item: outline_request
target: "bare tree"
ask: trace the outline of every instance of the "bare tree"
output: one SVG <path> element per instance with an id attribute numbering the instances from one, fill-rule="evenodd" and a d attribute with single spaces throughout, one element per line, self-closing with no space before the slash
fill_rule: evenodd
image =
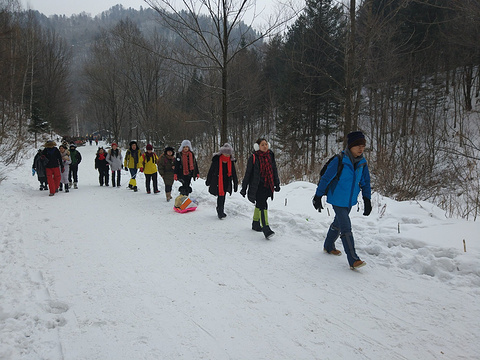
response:
<path id="1" fill-rule="evenodd" d="M 201 67 L 202 69 L 216 71 L 221 74 L 221 82 L 220 86 L 222 102 L 220 138 L 222 143 L 228 141 L 228 89 L 229 67 L 232 61 L 242 49 L 250 47 L 262 39 L 271 35 L 284 24 L 295 16 L 295 11 L 285 8 L 281 9 L 266 28 L 258 32 L 253 29 L 253 20 L 247 26 L 244 21 L 248 12 L 253 12 L 253 19 L 258 17 L 255 0 L 181 0 L 182 7 L 178 8 L 173 0 L 144 0 L 147 4 L 157 11 L 166 26 L 182 39 L 194 56 L 188 58 L 185 53 L 172 50 L 171 58 L 188 66 Z M 209 21 L 204 21 L 206 16 Z"/>
<path id="2" fill-rule="evenodd" d="M 116 141 L 119 141 L 122 128 L 125 124 L 133 107 L 130 102 L 131 98 L 129 94 L 128 80 L 122 74 L 124 66 L 124 61 L 122 55 L 129 55 L 133 52 L 126 53 L 118 50 L 120 48 L 110 33 L 104 32 L 103 34 L 92 48 L 91 56 L 86 63 L 84 68 L 85 82 L 83 90 L 87 97 L 87 101 L 86 106 L 90 108 L 89 116 L 96 121 L 99 128 L 107 128 L 111 130 Z"/>

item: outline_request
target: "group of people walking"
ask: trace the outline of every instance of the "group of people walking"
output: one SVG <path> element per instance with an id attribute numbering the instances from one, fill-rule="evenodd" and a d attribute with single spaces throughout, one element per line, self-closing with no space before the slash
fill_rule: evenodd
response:
<path id="1" fill-rule="evenodd" d="M 40 185 L 40 190 L 49 190 L 49 196 L 53 196 L 64 188 L 68 194 L 70 188 L 78 189 L 78 166 L 82 160 L 80 152 L 76 148 L 75 143 L 69 144 L 62 143 L 57 149 L 55 141 L 47 141 L 43 150 L 38 150 L 33 162 L 32 169 L 32 175 L 37 174 Z"/>
<path id="2" fill-rule="evenodd" d="M 361 190 L 364 203 L 364 215 L 368 216 L 372 210 L 371 199 L 370 177 L 367 162 L 363 155 L 366 144 L 365 136 L 362 132 L 356 131 L 348 134 L 348 147 L 331 160 L 320 180 L 313 201 L 313 206 L 319 211 L 323 210 L 322 198 L 326 195 L 326 202 L 332 204 L 336 216 L 329 228 L 324 244 L 324 251 L 329 254 L 339 256 L 342 252 L 335 247 L 336 240 L 340 237 L 351 269 L 355 269 L 365 265 L 356 253 L 349 215 L 351 209 L 357 202 L 358 195 Z M 139 171 L 144 173 L 146 193 L 159 193 L 157 172 L 161 175 L 165 185 L 166 200 L 170 202 L 174 181 L 180 181 L 179 193 L 187 197 L 192 192 L 191 181 L 199 178 L 198 165 L 189 140 L 183 140 L 176 154 L 173 147 L 166 147 L 160 157 L 155 153 L 151 144 L 146 145 L 146 151 L 142 153 L 136 141 L 131 141 L 124 158 L 116 143 L 112 143 L 107 153 L 102 147 L 98 149 L 95 159 L 95 167 L 99 173 L 99 184 L 109 186 L 109 177 L 111 171 L 112 185 L 120 188 L 122 167 L 130 173 L 128 188 L 137 193 L 137 175 Z M 254 145 L 254 152 L 249 156 L 240 194 L 255 205 L 252 221 L 252 230 L 261 232 L 268 240 L 276 233 L 270 228 L 268 214 L 268 199 L 273 199 L 274 193 L 280 191 L 280 182 L 274 154 L 270 149 L 270 143 L 264 138 L 259 138 Z M 77 188 L 77 172 L 81 157 L 74 144 L 70 144 L 70 150 L 63 143 L 58 150 L 54 141 L 50 141 L 45 144 L 45 149 L 37 154 L 34 160 L 33 173 L 37 172 L 41 190 L 50 188 L 50 197 L 63 188 L 68 192 L 73 180 L 74 188 Z M 213 156 L 205 182 L 211 194 L 217 197 L 216 213 L 219 219 L 226 219 L 225 206 L 226 194 L 238 191 L 239 183 L 235 164 L 234 151 L 230 144 L 226 143 Z"/>

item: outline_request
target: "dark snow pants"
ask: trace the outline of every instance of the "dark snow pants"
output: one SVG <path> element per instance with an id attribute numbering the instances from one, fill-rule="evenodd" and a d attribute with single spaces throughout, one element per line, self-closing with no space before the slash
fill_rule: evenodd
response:
<path id="1" fill-rule="evenodd" d="M 104 167 L 106 168 L 98 168 L 99 174 L 99 182 L 101 186 L 103 186 L 105 182 L 106 187 L 107 186 L 109 185 L 109 171 L 108 167 Z"/>
<path id="2" fill-rule="evenodd" d="M 71 182 L 73 177 L 73 182 L 78 183 L 78 164 L 76 165 L 70 165 L 68 177 L 68 181 Z"/>
<path id="3" fill-rule="evenodd" d="M 145 174 L 146 184 L 145 182 L 146 187 L 146 191 L 149 192 L 151 191 L 150 184 L 151 179 L 153 183 L 153 188 L 154 192 L 158 192 L 158 179 L 156 171 L 155 173 L 151 174 Z"/>
<path id="4" fill-rule="evenodd" d="M 332 251 L 335 247 L 335 241 L 340 237 L 342 241 L 345 253 L 346 253 L 348 261 L 351 267 L 355 261 L 360 260 L 356 253 L 353 234 L 351 228 L 351 222 L 349 216 L 351 209 L 350 207 L 340 207 L 333 205 L 333 208 L 335 212 L 335 217 L 328 231 L 324 244 L 324 249 L 328 252 Z"/>

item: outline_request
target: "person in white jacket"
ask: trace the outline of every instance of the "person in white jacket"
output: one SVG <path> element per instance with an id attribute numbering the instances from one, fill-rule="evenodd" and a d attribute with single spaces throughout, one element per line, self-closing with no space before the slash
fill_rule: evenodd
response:
<path id="1" fill-rule="evenodd" d="M 60 186 L 59 190 L 62 191 L 62 186 L 63 184 L 65 188 L 65 192 L 68 193 L 69 191 L 69 183 L 68 179 L 69 169 L 71 162 L 70 152 L 67 150 L 66 146 L 62 144 L 59 147 L 60 154 L 62 158 L 62 164 L 63 166 L 61 171 L 61 175 Z"/>
<path id="2" fill-rule="evenodd" d="M 120 187 L 121 185 L 121 173 L 123 162 L 123 157 L 121 151 L 118 147 L 116 143 L 112 143 L 111 148 L 108 152 L 106 159 L 110 166 L 112 178 L 112 186 L 115 187 L 115 186 Z"/>

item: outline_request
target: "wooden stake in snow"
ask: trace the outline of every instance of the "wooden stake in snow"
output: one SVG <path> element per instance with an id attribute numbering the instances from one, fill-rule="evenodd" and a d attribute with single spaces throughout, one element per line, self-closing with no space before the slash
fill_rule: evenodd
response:
<path id="1" fill-rule="evenodd" d="M 465 253 L 466 251 L 466 243 L 465 239 L 463 239 L 464 251 Z"/>
<path id="2" fill-rule="evenodd" d="M 285 198 L 285 206 L 287 206 L 287 198 Z"/>
<path id="3" fill-rule="evenodd" d="M 400 235 L 400 223 L 398 223 L 398 232 Z"/>

